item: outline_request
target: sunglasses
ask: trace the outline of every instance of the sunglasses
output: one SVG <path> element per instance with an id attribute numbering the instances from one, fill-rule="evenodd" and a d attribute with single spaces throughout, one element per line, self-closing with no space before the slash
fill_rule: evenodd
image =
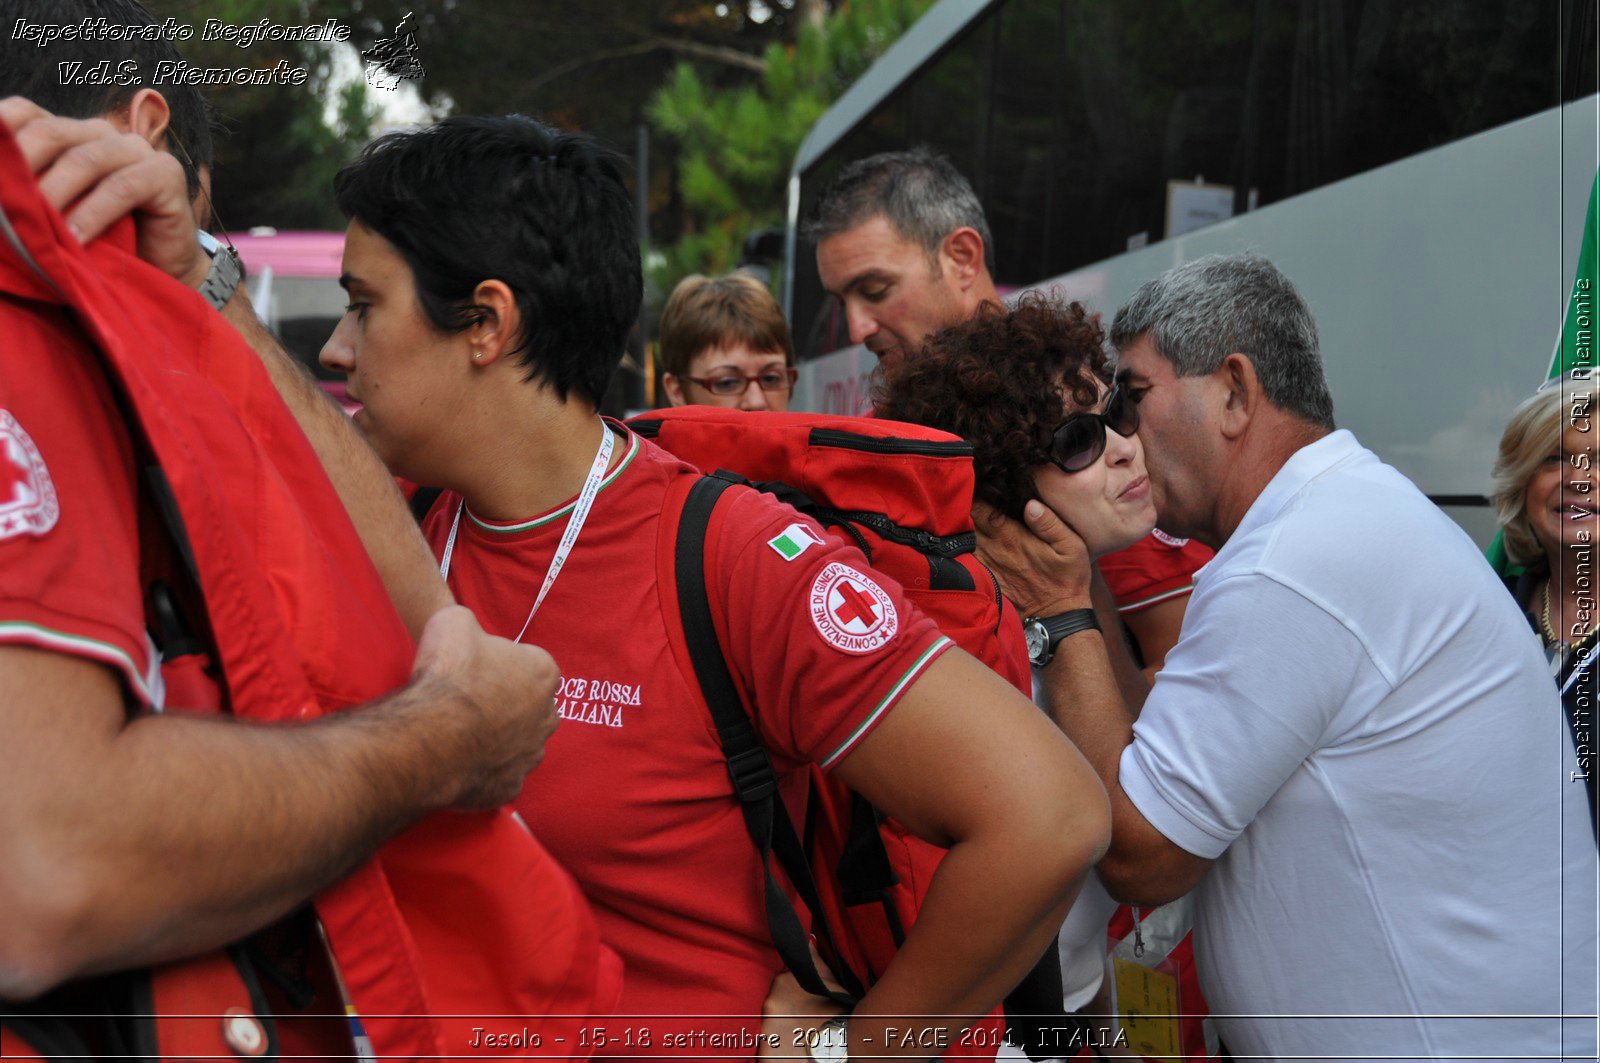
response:
<path id="1" fill-rule="evenodd" d="M 1135 434 L 1139 424 L 1138 409 L 1118 383 L 1110 389 L 1103 413 L 1081 412 L 1070 415 L 1053 430 L 1046 458 L 1068 475 L 1090 468 L 1105 453 L 1108 428 L 1127 438 Z"/>

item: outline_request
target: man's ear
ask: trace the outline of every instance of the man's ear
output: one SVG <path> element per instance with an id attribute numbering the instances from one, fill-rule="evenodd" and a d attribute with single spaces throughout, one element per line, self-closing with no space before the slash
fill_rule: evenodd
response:
<path id="1" fill-rule="evenodd" d="M 681 381 L 672 373 L 664 373 L 662 379 L 663 390 L 670 404 L 675 407 L 687 405 L 687 401 Z"/>
<path id="2" fill-rule="evenodd" d="M 961 289 L 966 290 L 976 281 L 985 268 L 985 249 L 983 239 L 975 229 L 963 226 L 954 230 L 946 236 L 940 247 L 943 262 L 953 273 Z"/>
<path id="3" fill-rule="evenodd" d="M 157 150 L 166 150 L 169 146 L 164 142 L 170 125 L 170 108 L 161 93 L 151 88 L 142 88 L 135 93 L 129 103 L 122 122 L 112 119 L 113 124 L 125 124 L 128 130 L 138 135 Z"/>
<path id="4" fill-rule="evenodd" d="M 472 360 L 475 365 L 488 366 L 515 349 L 521 336 L 520 312 L 513 293 L 503 281 L 491 279 L 479 283 L 473 292 L 472 301 L 480 310 L 480 316 L 468 329 L 466 334 L 472 348 Z"/>
<path id="5" fill-rule="evenodd" d="M 1239 351 L 1227 355 L 1215 373 L 1225 392 L 1221 423 L 1224 436 L 1231 439 L 1242 435 L 1264 400 L 1260 382 L 1253 362 Z"/>

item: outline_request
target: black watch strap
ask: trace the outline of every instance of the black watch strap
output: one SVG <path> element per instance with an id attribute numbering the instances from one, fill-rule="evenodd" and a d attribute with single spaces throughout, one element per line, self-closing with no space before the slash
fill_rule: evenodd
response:
<path id="1" fill-rule="evenodd" d="M 1042 667 L 1053 658 L 1056 648 L 1062 640 L 1073 634 L 1088 630 L 1102 630 L 1093 608 L 1079 608 L 1049 617 L 1031 617 L 1024 621 L 1025 625 L 1036 623 L 1043 628 L 1046 638 L 1042 651 L 1034 656 L 1031 663 Z"/>

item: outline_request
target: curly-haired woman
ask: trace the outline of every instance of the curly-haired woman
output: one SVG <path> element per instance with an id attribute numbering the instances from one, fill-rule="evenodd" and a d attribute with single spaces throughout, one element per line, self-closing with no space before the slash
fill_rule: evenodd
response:
<path id="1" fill-rule="evenodd" d="M 1157 522 L 1139 440 L 1136 402 L 1113 384 L 1101 329 L 1078 302 L 1069 304 L 1032 292 L 1008 310 L 987 303 L 973 319 L 933 335 L 914 357 L 901 359 L 885 369 L 876 398 L 875 416 L 930 426 L 961 436 L 973 445 L 977 499 L 1020 521 L 1025 503 L 1037 498 L 1074 529 L 1094 558 L 1123 549 L 1148 536 Z M 1116 906 L 1092 875 L 1069 915 L 1060 938 L 1065 1008 L 1081 1009 L 1091 1002 L 1101 983 L 1106 925 Z"/>
<path id="2" fill-rule="evenodd" d="M 1076 531 L 1094 557 L 1125 548 L 1150 533 L 1157 520 L 1137 436 L 1137 408 L 1126 394 L 1113 386 L 1101 330 L 1078 303 L 1065 304 L 1040 294 L 1029 294 L 1010 310 L 988 304 L 971 320 L 933 335 L 915 357 L 901 360 L 885 372 L 875 410 L 877 416 L 935 427 L 966 438 L 975 449 L 976 498 L 1019 520 L 1027 501 L 1038 498 Z"/>

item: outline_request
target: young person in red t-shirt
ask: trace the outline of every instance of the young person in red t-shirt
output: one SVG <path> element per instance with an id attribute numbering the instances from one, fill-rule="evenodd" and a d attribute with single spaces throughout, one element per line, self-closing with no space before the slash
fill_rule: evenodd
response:
<path id="1" fill-rule="evenodd" d="M 843 1026 L 837 1005 L 796 992 L 770 942 L 761 899 L 762 874 L 689 664 L 675 647 L 676 603 L 658 583 L 671 554 L 676 502 L 693 469 L 596 413 L 642 296 L 631 201 L 615 159 L 583 135 L 564 135 L 525 117 L 456 119 L 378 140 L 335 183 L 349 226 L 342 279 L 351 303 L 321 358 L 347 375 L 351 397 L 366 404 L 355 419 L 396 474 L 445 489 L 424 525 L 451 587 L 492 632 L 536 642 L 552 652 L 565 675 L 558 697 L 564 723 L 517 803 L 528 824 L 581 881 L 626 969 L 624 995 L 608 1034 L 619 1054 L 751 1055 L 763 1004 L 803 1018 L 768 1017 L 773 1053 L 792 1054 L 808 1029 Z M 930 1055 L 927 1046 L 885 1035 L 908 1014 L 950 1038 L 1001 999 L 1043 949 L 1106 840 L 1106 799 L 1080 757 L 1022 696 L 950 643 L 856 552 L 816 533 L 798 554 L 774 545 L 802 517 L 769 497 L 735 488 L 707 543 L 707 585 L 720 638 L 763 741 L 781 769 L 818 763 L 925 838 L 950 848 L 901 953 L 848 1018 L 847 1041 L 853 1055 Z"/>

